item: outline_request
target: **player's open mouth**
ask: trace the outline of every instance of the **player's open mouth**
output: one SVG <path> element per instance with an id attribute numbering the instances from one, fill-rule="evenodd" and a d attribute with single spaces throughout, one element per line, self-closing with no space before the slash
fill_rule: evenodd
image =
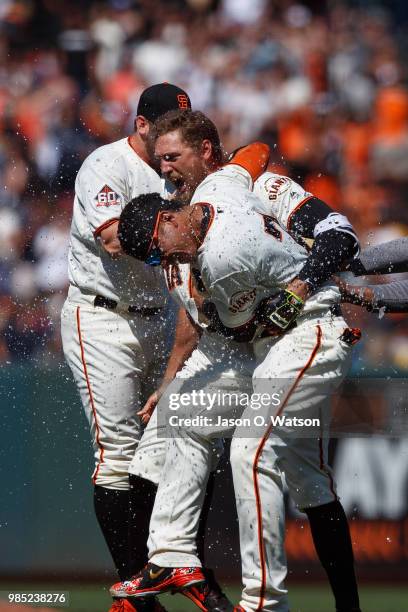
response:
<path id="1" fill-rule="evenodd" d="M 179 177 L 170 178 L 171 182 L 175 185 L 176 188 L 178 193 L 181 194 L 185 192 L 187 188 L 187 184 L 181 176 L 177 176 Z"/>
<path id="2" fill-rule="evenodd" d="M 177 191 L 178 194 L 183 194 L 187 191 L 188 187 L 187 183 L 186 182 L 182 176 L 178 174 L 177 175 L 173 174 L 168 174 L 167 176 L 170 181 L 175 187 Z"/>

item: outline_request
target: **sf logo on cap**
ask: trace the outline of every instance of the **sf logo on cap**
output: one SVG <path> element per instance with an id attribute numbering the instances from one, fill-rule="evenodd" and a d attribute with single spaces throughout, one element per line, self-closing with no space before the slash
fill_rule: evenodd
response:
<path id="1" fill-rule="evenodd" d="M 183 110 L 187 110 L 189 108 L 188 99 L 186 94 L 178 94 L 177 97 L 179 108 Z"/>

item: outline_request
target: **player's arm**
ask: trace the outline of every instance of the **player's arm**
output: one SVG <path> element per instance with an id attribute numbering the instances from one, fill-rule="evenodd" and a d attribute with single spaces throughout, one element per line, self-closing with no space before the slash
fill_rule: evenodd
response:
<path id="1" fill-rule="evenodd" d="M 313 240 L 313 245 L 306 261 L 297 278 L 288 285 L 287 289 L 293 292 L 303 300 L 318 289 L 344 266 L 344 262 L 357 256 L 359 252 L 359 241 L 347 217 L 334 211 L 325 203 L 316 197 L 312 196 L 291 215 L 289 231 L 297 236 Z"/>
<path id="2" fill-rule="evenodd" d="M 270 151 L 270 147 L 264 143 L 259 142 L 255 142 L 235 150 L 229 157 L 225 168 L 232 170 L 234 166 L 239 168 L 249 175 L 251 180 L 247 185 L 250 189 L 253 183 L 258 179 L 260 175 L 264 173 L 269 163 Z"/>
<path id="3" fill-rule="evenodd" d="M 110 254 L 112 258 L 117 258 L 123 253 L 117 233 L 119 221 L 114 219 L 113 222 L 103 229 L 98 233 L 99 240 L 102 247 L 106 252 Z"/>
<path id="4" fill-rule="evenodd" d="M 360 285 L 354 285 L 337 278 L 337 283 L 341 292 L 342 302 L 350 303 L 364 307 L 370 312 L 397 313 L 408 313 L 408 280 L 395 281 L 387 284 L 369 285 L 364 286 Z"/>
<path id="5" fill-rule="evenodd" d="M 165 373 L 160 387 L 149 397 L 141 411 L 137 413 L 141 418 L 144 423 L 147 423 L 157 404 L 168 386 L 173 379 L 197 346 L 201 334 L 188 315 L 185 309 L 180 308 L 177 319 L 174 342 L 168 361 Z"/>
<path id="6" fill-rule="evenodd" d="M 345 216 L 335 212 L 324 202 L 315 197 L 311 196 L 291 214 L 289 231 L 296 236 L 313 240 L 313 244 L 306 262 L 296 277 L 283 289 L 276 295 L 264 301 L 259 307 L 258 316 L 261 322 L 269 329 L 283 332 L 292 325 L 302 310 L 304 303 L 311 294 L 315 292 L 336 273 L 342 269 L 345 261 L 359 254 L 359 243 L 356 235 L 351 225 Z"/>
<path id="7" fill-rule="evenodd" d="M 359 252 L 359 246 L 357 237 L 348 219 L 335 211 L 324 202 L 303 189 L 300 185 L 288 177 L 266 172 L 256 182 L 254 192 L 260 200 L 260 208 L 262 212 L 272 216 L 293 236 L 299 241 L 313 242 L 308 259 L 298 276 L 287 288 L 304 300 L 328 280 L 335 273 L 341 270 L 348 259 L 357 257 Z"/>
<path id="8" fill-rule="evenodd" d="M 120 214 L 123 207 L 129 199 L 128 188 L 126 181 L 127 172 L 122 167 L 120 158 L 108 162 L 99 158 L 98 162 L 92 156 L 85 161 L 78 174 L 75 187 L 79 205 L 85 210 L 87 221 L 89 225 L 89 229 L 98 245 L 113 257 L 118 257 L 122 252 L 117 235 L 117 231 Z"/>
<path id="9" fill-rule="evenodd" d="M 352 261 L 349 269 L 357 276 L 375 274 L 383 274 L 408 272 L 408 237 L 404 237 L 383 244 L 372 246 L 362 249 L 358 259 Z"/>

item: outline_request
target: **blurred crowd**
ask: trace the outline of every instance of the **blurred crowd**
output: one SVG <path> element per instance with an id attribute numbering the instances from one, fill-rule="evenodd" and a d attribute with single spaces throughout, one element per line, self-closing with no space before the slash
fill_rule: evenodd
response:
<path id="1" fill-rule="evenodd" d="M 131 133 L 139 95 L 146 86 L 163 81 L 173 82 L 188 90 L 194 107 L 207 113 L 218 126 L 226 151 L 257 138 L 272 146 L 271 168 L 302 183 L 306 188 L 349 216 L 357 229 L 363 245 L 383 242 L 408 233 L 408 97 L 406 56 L 408 11 L 403 2 L 255 0 L 121 0 L 56 2 L 52 0 L 0 0 L 0 170 L 2 194 L 0 204 L 0 363 L 32 357 L 47 363 L 60 358 L 59 313 L 67 287 L 67 250 L 75 175 L 85 157 L 92 149 Z M 350 312 L 351 321 L 362 324 L 366 339 L 359 350 L 364 368 L 384 364 L 408 369 L 408 325 L 406 317 L 386 317 L 382 321 L 356 310 Z"/>

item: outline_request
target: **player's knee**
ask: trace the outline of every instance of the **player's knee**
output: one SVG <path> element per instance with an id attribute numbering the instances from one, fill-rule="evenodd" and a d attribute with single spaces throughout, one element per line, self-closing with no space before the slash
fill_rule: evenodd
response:
<path id="1" fill-rule="evenodd" d="M 303 511 L 308 508 L 315 507 L 332 502 L 337 499 L 333 484 L 327 479 L 322 479 L 311 481 L 310 478 L 298 479 L 294 482 L 286 478 L 289 492 L 297 508 Z"/>
<path id="2" fill-rule="evenodd" d="M 125 490 L 129 489 L 129 476 L 128 472 L 129 466 L 129 462 L 122 461 L 117 463 L 111 462 L 104 462 L 97 465 L 92 477 L 93 484 L 109 489 Z"/>

